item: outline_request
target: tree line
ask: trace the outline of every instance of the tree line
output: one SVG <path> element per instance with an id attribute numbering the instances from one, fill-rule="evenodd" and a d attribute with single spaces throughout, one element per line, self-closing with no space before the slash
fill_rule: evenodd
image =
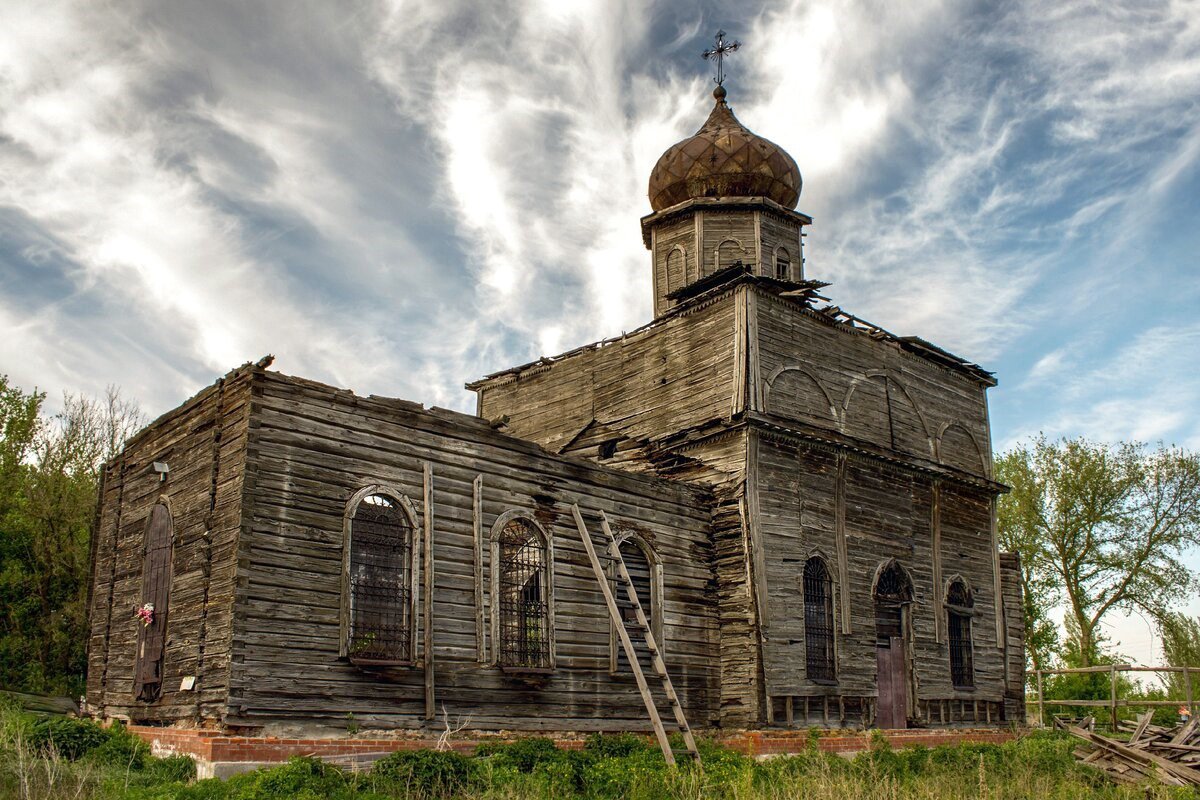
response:
<path id="1" fill-rule="evenodd" d="M 45 413 L 45 393 L 12 386 L 7 376 L 0 376 L 0 688 L 77 697 L 83 692 L 86 666 L 87 606 L 91 531 L 97 506 L 98 477 L 101 466 L 118 452 L 127 438 L 145 423 L 137 404 L 124 399 L 113 388 L 100 400 L 77 394 L 65 396 L 60 413 Z"/>

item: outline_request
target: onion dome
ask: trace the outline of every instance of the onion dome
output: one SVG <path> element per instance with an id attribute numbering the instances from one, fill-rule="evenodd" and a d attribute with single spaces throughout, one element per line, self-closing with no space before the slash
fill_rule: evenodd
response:
<path id="1" fill-rule="evenodd" d="M 660 157 L 651 174 L 648 193 L 652 209 L 658 211 L 691 199 L 705 197 L 765 197 L 789 209 L 795 209 L 802 186 L 802 178 L 795 161 L 779 146 L 751 132 L 736 119 L 725 100 L 726 90 L 719 85 L 713 93 L 717 103 L 705 123 L 695 135 L 672 146 Z"/>

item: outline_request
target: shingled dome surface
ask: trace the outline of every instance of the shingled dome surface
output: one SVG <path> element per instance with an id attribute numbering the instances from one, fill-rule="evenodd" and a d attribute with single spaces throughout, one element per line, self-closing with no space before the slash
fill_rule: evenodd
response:
<path id="1" fill-rule="evenodd" d="M 801 174 L 794 160 L 779 146 L 751 132 L 737 120 L 726 102 L 724 89 L 720 87 L 714 92 L 717 102 L 708 119 L 695 135 L 674 145 L 661 156 L 651 174 L 648 193 L 652 209 L 658 211 L 688 200 L 702 197 L 759 196 L 766 197 L 789 209 L 796 208 L 802 185 Z"/>

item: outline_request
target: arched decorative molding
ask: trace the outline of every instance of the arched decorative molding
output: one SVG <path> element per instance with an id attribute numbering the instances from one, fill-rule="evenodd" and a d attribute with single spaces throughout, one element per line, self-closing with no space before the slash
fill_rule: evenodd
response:
<path id="1" fill-rule="evenodd" d="M 976 437 L 965 424 L 953 420 L 943 423 L 939 428 L 936 440 L 935 458 L 941 463 L 948 464 L 968 471 L 978 466 L 980 476 L 988 477 L 987 462 L 984 451 Z M 962 462 L 958 463 L 948 460 L 948 453 L 944 452 L 943 444 L 947 433 L 954 430 L 960 431 L 965 435 L 973 450 L 973 458 L 970 459 L 970 463 Z"/>
<path id="2" fill-rule="evenodd" d="M 683 287 L 688 283 L 686 267 L 687 261 L 687 251 L 682 245 L 676 245 L 668 251 L 665 260 L 665 295 Z M 673 270 L 677 265 L 677 272 Z"/>
<path id="3" fill-rule="evenodd" d="M 532 513 L 522 509 L 511 509 L 502 513 L 493 524 L 489 535 L 491 575 L 491 618 L 492 664 L 503 668 L 502 655 L 500 584 L 501 545 L 500 538 L 511 522 L 519 521 L 526 525 L 540 538 L 545 550 L 545 571 L 546 581 L 545 592 L 548 656 L 547 669 L 554 669 L 556 665 L 555 610 L 555 559 L 553 538 Z M 512 671 L 536 672 L 540 670 L 535 667 L 519 667 Z"/>
<path id="4" fill-rule="evenodd" d="M 383 496 L 395 501 L 409 524 L 411 534 L 410 559 L 410 631 L 409 662 L 415 653 L 415 628 L 418 612 L 417 605 L 419 592 L 420 538 L 417 533 L 420 529 L 420 518 L 411 500 L 399 487 L 389 483 L 372 483 L 364 486 L 353 493 L 346 502 L 343 518 L 342 561 L 340 588 L 340 634 L 339 657 L 349 658 L 352 608 L 350 568 L 351 564 L 352 524 L 359 507 L 366 498 L 373 496 Z"/>
<path id="5" fill-rule="evenodd" d="M 942 588 L 943 594 L 943 598 L 948 597 L 949 590 L 952 584 L 957 583 L 963 584 L 968 597 L 974 602 L 975 591 L 971 584 L 970 580 L 966 577 L 960 574 L 954 574 L 944 580 Z"/>
<path id="6" fill-rule="evenodd" d="M 825 385 L 809 370 L 799 365 L 783 365 L 772 371 L 765 382 L 763 394 L 763 407 L 768 411 L 772 411 L 772 391 L 777 380 L 786 374 L 794 372 L 804 376 L 815 385 L 824 401 L 822 409 L 826 414 L 814 415 L 819 418 L 827 416 L 828 420 L 836 426 L 840 426 L 841 418 L 837 405 Z"/>
<path id="7" fill-rule="evenodd" d="M 900 562 L 893 557 L 880 563 L 874 572 L 871 585 L 872 598 L 878 597 L 879 582 L 884 573 L 893 568 L 898 569 L 905 579 L 909 595 L 908 600 L 901 600 L 902 603 L 915 603 L 915 585 L 910 571 Z"/>
<path id="8" fill-rule="evenodd" d="M 893 372 L 885 370 L 871 370 L 853 380 L 847 390 L 841 406 L 841 419 L 843 432 L 850 433 L 849 429 L 852 418 L 850 410 L 856 390 L 867 381 L 880 380 L 883 393 L 883 409 L 887 416 L 890 430 L 894 423 L 897 415 L 904 413 L 902 410 L 905 404 L 916 417 L 920 438 L 918 442 L 904 439 L 894 443 L 898 448 L 915 450 L 919 454 L 926 454 L 932 458 L 936 458 L 935 438 L 932 433 L 926 414 L 902 380 Z M 893 442 L 882 442 L 886 445 Z"/>
<path id="9" fill-rule="evenodd" d="M 714 271 L 718 271 L 735 263 L 740 260 L 744 262 L 746 254 L 746 248 L 741 240 L 733 237 L 727 237 L 720 242 L 714 250 Z M 728 264 L 723 263 L 722 254 L 727 244 L 731 244 L 736 245 L 738 251 L 735 258 L 731 259 Z"/>
<path id="10" fill-rule="evenodd" d="M 665 651 L 663 626 L 665 615 L 663 606 L 664 598 L 664 572 L 661 560 L 651 541 L 639 531 L 629 526 L 617 523 L 613 525 L 615 538 L 618 547 L 631 544 L 636 547 L 646 559 L 650 571 L 651 629 L 661 654 Z M 619 642 L 615 624 L 610 622 L 610 672 L 617 672 L 621 647 Z M 610 564 L 609 576 L 611 580 L 615 580 L 615 565 Z M 624 600 L 623 591 L 618 587 L 614 592 L 619 592 L 619 596 Z"/>

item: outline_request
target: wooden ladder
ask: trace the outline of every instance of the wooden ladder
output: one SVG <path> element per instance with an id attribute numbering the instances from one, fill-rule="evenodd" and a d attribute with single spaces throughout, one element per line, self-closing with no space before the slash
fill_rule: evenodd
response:
<path id="1" fill-rule="evenodd" d="M 700 758 L 693 735 L 684 715 L 682 706 L 675 691 L 650 625 L 638 597 L 606 515 L 600 512 L 602 527 L 610 560 L 617 568 L 616 583 L 624 587 L 628 599 L 635 613 L 636 623 L 634 627 L 642 633 L 650 655 L 653 669 L 661 681 L 668 703 L 671 707 L 678 729 L 682 735 L 688 757 L 698 762 Z M 614 625 L 654 728 L 657 739 L 668 764 L 675 765 L 676 759 L 626 626 L 609 585 L 609 581 L 590 535 L 583 520 L 578 504 L 574 504 L 572 509 L 575 521 L 606 604 L 610 618 Z"/>

